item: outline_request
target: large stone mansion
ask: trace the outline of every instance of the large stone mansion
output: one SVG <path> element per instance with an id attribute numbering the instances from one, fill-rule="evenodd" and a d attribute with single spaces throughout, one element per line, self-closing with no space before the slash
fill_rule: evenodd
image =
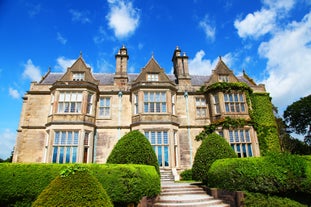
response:
<path id="1" fill-rule="evenodd" d="M 221 57 L 211 75 L 189 75 L 188 58 L 177 46 L 172 57 L 174 74 L 167 74 L 152 56 L 139 74 L 132 74 L 127 71 L 129 56 L 127 49 L 123 46 L 115 56 L 116 62 L 115 74 L 92 73 L 91 68 L 87 66 L 81 55 L 65 73 L 56 73 L 48 71 L 40 82 L 32 82 L 29 90 L 24 96 L 13 159 L 13 162 L 62 163 L 105 163 L 108 156 L 116 143 L 123 135 L 132 130 L 140 130 L 150 142 L 157 156 L 161 168 L 177 169 L 181 170 L 191 168 L 196 151 L 200 144 L 195 138 L 205 127 L 221 117 L 230 117 L 249 118 L 249 106 L 244 93 L 237 91 L 208 93 L 199 89 L 203 86 L 207 86 L 219 82 L 244 82 L 255 92 L 266 92 L 263 84 L 258 85 L 244 73 L 240 76 L 236 76 L 225 64 Z M 260 156 L 256 131 L 250 125 L 243 128 L 237 129 L 226 129 L 218 132 L 225 138 L 240 157 Z"/>

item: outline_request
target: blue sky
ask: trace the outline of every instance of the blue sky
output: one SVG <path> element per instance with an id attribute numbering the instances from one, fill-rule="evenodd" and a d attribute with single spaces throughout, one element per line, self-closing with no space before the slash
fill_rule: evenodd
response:
<path id="1" fill-rule="evenodd" d="M 190 74 L 210 74 L 220 56 L 236 75 L 240 75 L 243 70 L 258 83 L 263 83 L 270 94 L 274 105 L 278 107 L 281 115 L 288 105 L 311 93 L 311 0 L 218 0 L 214 1 L 198 0 L 181 1 L 177 0 L 146 0 L 142 1 L 134 0 L 95 0 L 91 1 L 81 0 L 55 1 L 43 0 L 1 0 L 0 5 L 0 43 L 1 47 L 0 70 L 0 158 L 4 159 L 9 157 L 15 143 L 16 135 L 22 103 L 22 97 L 29 88 L 31 81 L 38 81 L 47 72 L 49 67 L 54 72 L 62 72 L 78 58 L 81 52 L 86 63 L 91 66 L 94 72 L 114 72 L 115 61 L 114 56 L 119 48 L 124 44 L 128 49 L 129 57 L 129 72 L 139 73 L 153 54 L 160 65 L 169 74 L 172 70 L 171 58 L 175 47 L 179 46 L 189 57 Z"/>

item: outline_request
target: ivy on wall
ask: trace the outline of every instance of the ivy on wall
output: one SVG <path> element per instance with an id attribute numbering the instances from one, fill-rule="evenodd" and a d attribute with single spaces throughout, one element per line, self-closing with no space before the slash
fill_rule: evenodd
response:
<path id="1" fill-rule="evenodd" d="M 237 128 L 242 128 L 247 125 L 248 126 L 253 126 L 257 133 L 260 150 L 262 156 L 270 152 L 280 151 L 280 146 L 278 136 L 277 126 L 275 120 L 272 108 L 272 104 L 268 93 L 253 93 L 253 90 L 245 83 L 237 82 L 239 83 L 218 82 L 205 88 L 200 88 L 207 93 L 210 93 L 218 91 L 228 92 L 233 91 L 241 91 L 245 93 L 248 105 L 250 106 L 249 111 L 251 119 L 249 120 L 238 118 L 225 117 L 224 119 L 217 120 L 209 125 L 205 126 L 203 131 L 199 135 L 195 136 L 197 141 L 203 140 L 206 136 L 214 132 L 218 128 L 224 129 Z"/>
<path id="2" fill-rule="evenodd" d="M 250 95 L 252 104 L 252 108 L 251 115 L 252 119 L 256 124 L 254 128 L 257 132 L 258 141 L 259 141 L 261 155 L 265 155 L 269 152 L 280 152 L 280 144 L 279 142 L 277 126 L 273 112 L 273 108 L 270 97 L 268 93 L 254 93 Z"/>

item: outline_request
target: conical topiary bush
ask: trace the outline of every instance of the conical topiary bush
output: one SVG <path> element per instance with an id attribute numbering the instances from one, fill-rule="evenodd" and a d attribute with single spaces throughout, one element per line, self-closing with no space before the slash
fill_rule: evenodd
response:
<path id="1" fill-rule="evenodd" d="M 215 133 L 213 133 L 204 138 L 203 140 L 195 155 L 194 161 L 192 169 L 192 175 L 194 180 L 200 180 L 204 182 L 205 183 L 208 178 L 207 177 L 207 173 L 210 167 L 214 161 L 218 159 L 229 158 L 236 158 L 237 156 L 236 154 L 227 141 L 221 136 Z"/>
<path id="2" fill-rule="evenodd" d="M 159 173 L 159 167 L 156 155 L 150 143 L 147 139 L 142 133 L 137 130 L 135 130 L 128 133 L 121 138 L 117 143 L 110 154 L 107 160 L 107 163 L 120 164 L 140 164 L 151 165 L 155 167 L 158 173 Z"/>
<path id="3" fill-rule="evenodd" d="M 102 186 L 98 181 L 87 169 L 80 166 L 72 166 L 63 171 L 61 175 L 57 176 L 41 193 L 38 197 L 36 201 L 31 205 L 34 207 L 56 207 L 54 206 L 62 207 L 93 206 L 100 206 L 111 207 L 113 206 L 108 195 Z"/>

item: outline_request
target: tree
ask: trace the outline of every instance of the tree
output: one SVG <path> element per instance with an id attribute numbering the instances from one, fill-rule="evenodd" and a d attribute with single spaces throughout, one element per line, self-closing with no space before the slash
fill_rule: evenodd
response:
<path id="1" fill-rule="evenodd" d="M 305 135 L 305 143 L 311 145 L 311 94 L 308 96 L 304 97 L 288 106 L 284 112 L 283 116 L 288 126 L 291 130 L 291 132 L 294 132 L 298 134 Z"/>
<path id="2" fill-rule="evenodd" d="M 128 133 L 121 138 L 117 143 L 110 154 L 107 160 L 107 163 L 120 164 L 140 164 L 151 165 L 155 167 L 158 173 L 160 172 L 159 169 L 158 161 L 155 153 L 150 143 L 147 139 L 142 133 L 137 130 L 135 130 Z"/>
<path id="3" fill-rule="evenodd" d="M 236 154 L 227 141 L 221 136 L 215 133 L 213 133 L 204 138 L 203 140 L 195 155 L 194 162 L 192 170 L 192 175 L 193 179 L 198 180 L 202 180 L 204 184 L 207 180 L 207 173 L 210 167 L 214 161 L 218 159 L 229 158 L 237 158 Z"/>

